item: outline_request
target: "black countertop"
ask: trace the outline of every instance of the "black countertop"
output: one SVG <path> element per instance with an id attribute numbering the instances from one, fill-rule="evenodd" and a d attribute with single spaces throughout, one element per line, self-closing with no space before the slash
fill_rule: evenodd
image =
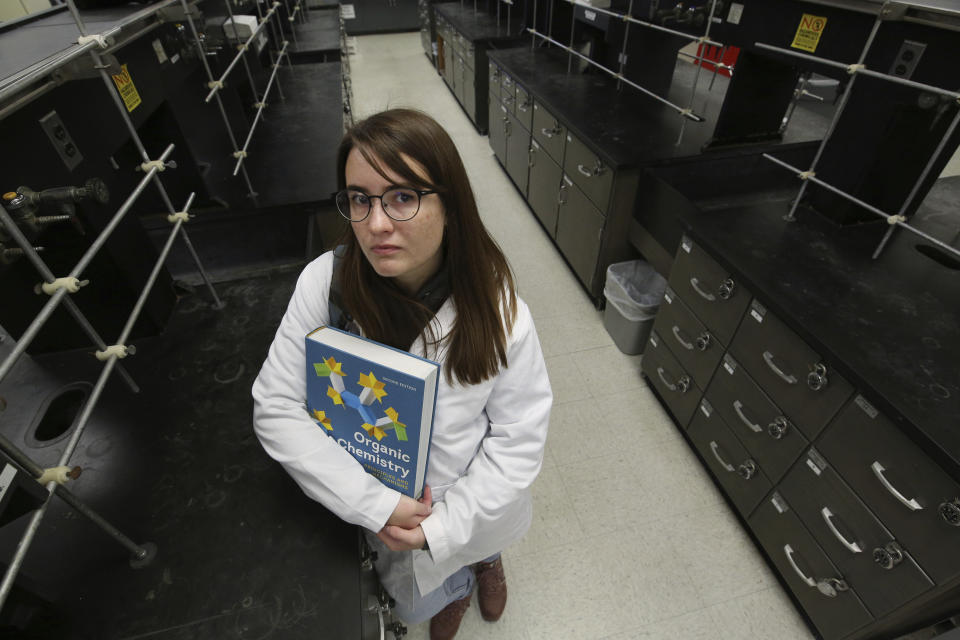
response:
<path id="1" fill-rule="evenodd" d="M 932 244 L 904 230 L 898 230 L 878 260 L 870 258 L 887 226 L 883 223 L 837 228 L 819 220 L 816 213 L 808 212 L 796 222 L 783 221 L 789 202 L 772 196 L 766 203 L 758 200 L 723 210 L 690 209 L 679 214 L 692 237 L 727 267 L 735 270 L 761 302 L 779 316 L 850 380 L 860 393 L 907 432 L 919 437 L 919 444 L 960 479 L 960 271 L 921 255 L 916 246 Z M 910 222 L 943 242 L 956 241 L 960 218 L 955 211 L 926 206 Z M 960 191 L 960 177 L 941 180 L 926 202 L 951 201 Z"/>
<path id="2" fill-rule="evenodd" d="M 472 42 L 484 42 L 515 39 L 522 34 L 522 16 L 520 12 L 512 13 L 508 26 L 507 8 L 502 8 L 499 22 L 496 15 L 490 15 L 480 8 L 474 9 L 473 3 L 463 4 L 456 2 L 434 4 L 434 11 L 443 17 L 467 39 Z"/>
<path id="3" fill-rule="evenodd" d="M 721 76 L 715 79 L 713 91 L 707 90 L 712 73 L 704 70 L 700 75 L 693 112 L 705 118 L 704 122 L 696 122 L 685 118 L 672 108 L 628 85 L 618 91 L 615 79 L 603 73 L 567 73 L 568 54 L 552 48 L 532 48 L 528 46 L 487 52 L 488 56 L 527 90 L 612 169 L 625 169 L 698 156 L 704 153 L 703 147 L 712 135 L 728 81 Z M 673 85 L 667 97 L 673 103 L 685 107 L 689 104 L 696 68 L 693 64 L 679 62 L 676 68 Z M 787 128 L 784 144 L 816 140 L 819 135 L 819 127 Z M 741 153 L 736 150 L 705 152 L 720 155 Z M 682 126 L 684 130 L 681 144 L 677 145 Z"/>

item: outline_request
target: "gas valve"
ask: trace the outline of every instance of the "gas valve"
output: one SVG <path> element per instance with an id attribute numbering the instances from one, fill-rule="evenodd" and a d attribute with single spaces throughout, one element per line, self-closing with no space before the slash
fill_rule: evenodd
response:
<path id="1" fill-rule="evenodd" d="M 712 337 L 709 332 L 703 332 L 698 336 L 696 340 L 696 344 L 697 348 L 701 351 L 706 351 L 710 346 L 712 342 Z"/>
<path id="2" fill-rule="evenodd" d="M 902 562 L 903 558 L 903 551 L 899 544 L 895 541 L 891 541 L 884 546 L 874 549 L 873 554 L 873 559 L 881 568 L 889 570 Z"/>
<path id="3" fill-rule="evenodd" d="M 951 526 L 960 527 L 960 498 L 955 498 L 954 500 L 941 503 L 939 507 L 939 512 L 944 521 Z"/>
<path id="4" fill-rule="evenodd" d="M 822 363 L 817 363 L 808 375 L 807 380 L 808 387 L 817 392 L 827 386 L 828 382 L 826 366 Z"/>
<path id="5" fill-rule="evenodd" d="M 776 440 L 782 439 L 789 431 L 792 425 L 788 419 L 784 416 L 777 416 L 768 426 L 767 430 L 769 435 Z"/>
<path id="6" fill-rule="evenodd" d="M 727 300 L 731 298 L 736 287 L 735 283 L 732 279 L 728 278 L 726 280 L 722 281 L 720 285 L 719 284 L 718 294 L 722 299 Z"/>
<path id="7" fill-rule="evenodd" d="M 841 592 L 848 591 L 849 587 L 845 580 L 836 578 L 828 578 L 817 581 L 816 586 L 819 591 L 824 595 L 831 598 L 835 597 Z"/>
<path id="8" fill-rule="evenodd" d="M 756 463 L 752 459 L 748 459 L 737 467 L 737 473 L 745 480 L 749 480 L 755 476 L 758 470 Z"/>
<path id="9" fill-rule="evenodd" d="M 104 205 L 109 201 L 109 192 L 105 183 L 100 178 L 89 178 L 82 187 L 69 186 L 50 188 L 37 192 L 26 186 L 21 186 L 15 191 L 2 194 L 5 205 L 17 224 L 32 233 L 38 233 L 44 225 L 61 222 L 72 222 L 80 234 L 84 233 L 75 216 L 75 205 L 88 199 Z M 44 208 L 51 208 L 60 215 L 42 216 L 38 215 Z"/>

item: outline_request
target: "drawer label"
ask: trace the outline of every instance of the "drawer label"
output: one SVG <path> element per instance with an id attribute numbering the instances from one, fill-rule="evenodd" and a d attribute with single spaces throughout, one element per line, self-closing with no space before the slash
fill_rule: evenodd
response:
<path id="1" fill-rule="evenodd" d="M 855 399 L 856 404 L 872 419 L 875 419 L 879 413 L 866 399 L 859 395 Z"/>
<path id="2" fill-rule="evenodd" d="M 649 340 L 651 344 L 655 347 L 658 347 L 658 336 L 653 333 L 652 332 Z"/>
<path id="3" fill-rule="evenodd" d="M 767 310 L 758 302 L 755 300 L 751 302 L 751 309 L 750 314 L 758 323 L 762 323 Z"/>
<path id="4" fill-rule="evenodd" d="M 584 10 L 584 14 L 587 20 L 594 21 L 595 21 L 597 16 L 596 12 L 588 10 Z"/>
<path id="5" fill-rule="evenodd" d="M 744 5 L 739 3 L 732 3 L 729 11 L 727 20 L 732 24 L 739 24 L 741 19 L 744 8 Z"/>
<path id="6" fill-rule="evenodd" d="M 818 477 L 828 466 L 826 461 L 818 451 L 814 449 L 810 449 L 807 455 L 806 464 Z"/>
<path id="7" fill-rule="evenodd" d="M 664 293 L 664 298 L 668 304 L 672 304 L 673 300 L 672 294 L 673 292 L 668 288 L 667 288 Z"/>
<path id="8" fill-rule="evenodd" d="M 707 399 L 703 399 L 701 402 L 700 408 L 702 412 L 705 416 L 709 418 L 712 414 L 714 410 L 712 406 Z"/>
<path id="9" fill-rule="evenodd" d="M 771 504 L 777 509 L 778 513 L 782 514 L 790 510 L 786 502 L 779 493 L 775 492 L 771 498 Z"/>
<path id="10" fill-rule="evenodd" d="M 737 367 L 737 363 L 728 356 L 724 357 L 723 367 L 730 375 L 734 374 Z"/>
<path id="11" fill-rule="evenodd" d="M 688 237 L 684 236 L 681 242 L 681 246 L 682 250 L 689 254 L 692 249 L 692 243 Z"/>
<path id="12" fill-rule="evenodd" d="M 567 135 L 566 138 L 568 142 L 572 142 L 572 137 L 569 135 Z"/>

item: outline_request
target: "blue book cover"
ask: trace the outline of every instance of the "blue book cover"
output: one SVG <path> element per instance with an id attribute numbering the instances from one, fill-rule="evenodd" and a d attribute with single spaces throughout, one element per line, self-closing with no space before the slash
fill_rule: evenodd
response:
<path id="1" fill-rule="evenodd" d="M 332 327 L 323 326 L 306 335 L 307 399 L 308 412 L 317 424 L 360 462 L 364 469 L 386 485 L 416 499 L 421 496 L 426 472 L 440 367 L 437 363 Z"/>

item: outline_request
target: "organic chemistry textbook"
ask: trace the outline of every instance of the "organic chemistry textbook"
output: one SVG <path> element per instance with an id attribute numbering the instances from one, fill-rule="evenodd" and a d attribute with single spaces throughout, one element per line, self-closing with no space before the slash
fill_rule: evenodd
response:
<path id="1" fill-rule="evenodd" d="M 314 421 L 359 461 L 366 471 L 388 486 L 414 499 L 421 496 L 425 479 L 440 368 L 437 363 L 328 326 L 323 326 L 306 335 L 307 410 Z"/>

